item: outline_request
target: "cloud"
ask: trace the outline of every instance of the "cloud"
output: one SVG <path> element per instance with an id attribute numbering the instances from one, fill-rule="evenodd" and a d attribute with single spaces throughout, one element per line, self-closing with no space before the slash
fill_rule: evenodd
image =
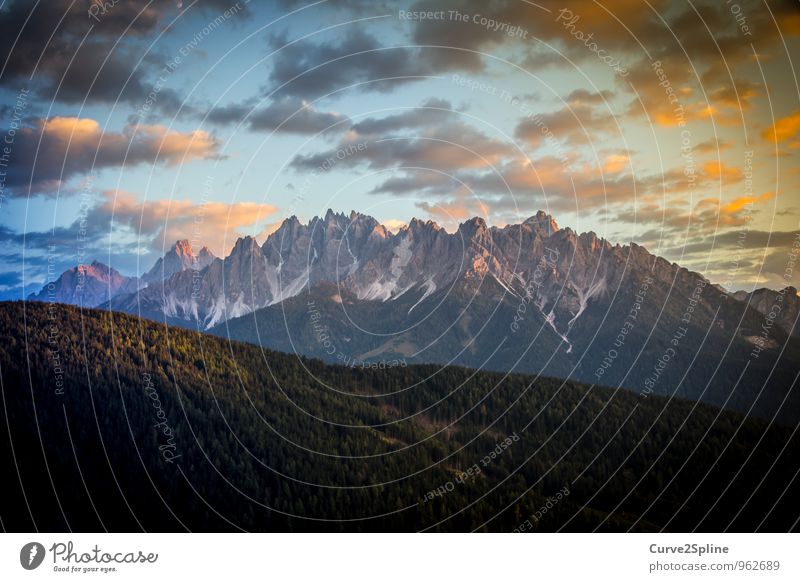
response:
<path id="1" fill-rule="evenodd" d="M 403 227 L 407 225 L 407 221 L 396 219 L 389 219 L 381 221 L 381 222 L 386 229 L 391 232 L 396 233 Z"/>
<path id="2" fill-rule="evenodd" d="M 657 225 L 658 229 L 650 230 L 636 237 L 644 244 L 658 242 L 666 246 L 663 252 L 673 255 L 679 251 L 687 254 L 711 252 L 712 247 L 717 250 L 726 248 L 753 249 L 767 245 L 767 232 L 749 230 L 748 225 L 759 212 L 758 205 L 774 198 L 773 192 L 767 192 L 759 196 L 738 196 L 725 201 L 712 197 L 699 198 L 693 206 L 673 204 L 665 207 L 660 201 L 650 200 L 634 208 L 620 209 L 613 219 L 615 223 L 633 223 L 645 225 Z M 776 239 L 769 245 L 779 245 L 776 241 L 785 240 L 790 233 L 775 233 Z"/>
<path id="3" fill-rule="evenodd" d="M 110 254 L 112 266 L 128 274 L 139 275 L 148 270 L 159 256 L 178 239 L 189 239 L 195 247 L 208 246 L 218 257 L 226 256 L 239 236 L 256 232 L 273 218 L 278 209 L 270 204 L 250 202 L 213 202 L 197 203 L 190 200 L 140 200 L 138 196 L 124 191 L 108 190 L 101 193 L 84 215 L 68 225 L 42 231 L 18 232 L 0 225 L 0 241 L 4 249 L 12 251 L 10 255 L 0 256 L 0 261 L 15 269 L 14 273 L 0 273 L 0 290 L 20 288 L 23 277 L 14 278 L 14 274 L 23 272 L 22 259 L 24 255 L 24 282 L 29 286 L 33 282 L 41 282 L 48 277 L 48 263 L 54 263 L 56 276 L 79 261 L 86 262 L 97 259 L 107 263 Z M 20 293 L 13 292 L 5 295 L 20 297 Z"/>
<path id="4" fill-rule="evenodd" d="M 565 102 L 572 106 L 598 105 L 605 103 L 614 98 L 614 93 L 609 90 L 602 90 L 598 92 L 595 92 L 584 89 L 578 89 L 573 91 L 566 97 Z"/>
<path id="5" fill-rule="evenodd" d="M 749 110 L 752 105 L 752 100 L 757 96 L 760 85 L 746 80 L 739 79 L 734 81 L 734 83 L 721 86 L 711 91 L 709 95 L 710 102 L 717 108 L 726 108 L 737 111 Z"/>
<path id="6" fill-rule="evenodd" d="M 176 200 L 161 199 L 141 201 L 136 195 L 123 191 L 107 191 L 103 193 L 104 201 L 93 210 L 88 221 L 105 222 L 107 218 L 113 216 L 113 228 L 115 232 L 133 234 L 144 239 L 146 245 L 153 249 L 161 249 L 179 239 L 198 240 L 218 256 L 226 256 L 239 236 L 261 230 L 267 220 L 278 211 L 272 204 L 249 202 L 226 203 L 209 201 L 198 203 L 188 199 Z"/>
<path id="7" fill-rule="evenodd" d="M 0 288 L 6 288 L 19 286 L 22 282 L 21 274 L 17 272 L 0 272 Z"/>
<path id="8" fill-rule="evenodd" d="M 336 0 L 335 2 L 331 1 L 321 3 L 315 6 L 313 6 L 333 11 L 350 12 L 354 12 L 359 15 L 368 14 L 384 14 L 394 8 L 393 3 L 389 0 Z M 305 6 L 310 6 L 309 0 L 279 0 L 280 5 L 287 9 L 292 10 Z"/>
<path id="9" fill-rule="evenodd" d="M 606 157 L 605 161 L 604 170 L 607 173 L 618 173 L 629 167 L 630 163 L 630 157 L 626 154 L 613 154 Z"/>
<path id="10" fill-rule="evenodd" d="M 733 142 L 720 139 L 713 138 L 697 144 L 694 148 L 694 151 L 701 154 L 719 152 L 729 149 L 733 146 Z"/>
<path id="11" fill-rule="evenodd" d="M 470 218 L 477 216 L 483 217 L 490 216 L 490 208 L 485 202 L 475 198 L 471 198 L 465 193 L 462 195 L 457 194 L 455 198 L 448 200 L 442 200 L 432 203 L 423 201 L 416 204 L 417 207 L 427 213 L 435 221 L 449 232 L 454 232 L 462 222 Z"/>
<path id="12" fill-rule="evenodd" d="M 617 52 L 633 50 L 635 43 L 626 27 L 649 38 L 658 31 L 653 12 L 643 8 L 640 0 L 623 0 L 615 3 L 609 14 L 601 5 L 587 2 L 567 2 L 552 0 L 542 0 L 535 3 L 521 2 L 517 0 L 498 0 L 491 2 L 480 0 L 453 0 L 446 5 L 448 10 L 456 10 L 468 16 L 465 21 L 448 19 L 425 20 L 415 23 L 412 35 L 414 42 L 431 48 L 423 49 L 423 58 L 437 70 L 456 69 L 478 71 L 484 69 L 484 59 L 481 53 L 497 52 L 498 48 L 507 45 L 527 52 L 529 57 L 534 57 L 539 44 L 535 39 L 554 44 L 574 63 L 598 57 L 573 36 L 570 29 L 557 19 L 561 10 L 570 10 L 579 17 L 575 24 L 581 30 L 592 34 L 603 50 Z M 421 0 L 410 7 L 411 11 L 435 11 L 444 8 L 439 0 Z M 551 63 L 567 63 L 564 59 L 549 53 Z M 657 11 L 665 4 L 664 0 L 650 2 Z M 484 24 L 481 17 L 499 24 L 497 28 Z M 535 63 L 529 61 L 526 65 L 541 66 L 541 61 Z M 659 39 L 666 38 L 665 31 L 657 35 Z M 512 33 L 513 26 L 519 27 L 519 32 Z M 624 26 L 613 17 L 621 17 Z"/>
<path id="13" fill-rule="evenodd" d="M 371 169 L 380 170 L 403 167 L 423 168 L 447 173 L 468 168 L 480 168 L 500 162 L 504 158 L 514 153 L 515 148 L 506 142 L 490 137 L 472 126 L 461 122 L 451 122 L 428 128 L 414 136 L 402 136 L 369 140 L 363 150 L 338 161 L 337 166 L 352 167 L 363 165 Z M 329 159 L 336 158 L 338 150 L 334 149 L 314 154 L 296 156 L 289 165 L 299 171 L 312 170 L 321 166 Z M 345 147 L 347 143 L 342 143 L 340 147 Z"/>
<path id="14" fill-rule="evenodd" d="M 773 251 L 768 253 L 762 264 L 763 273 L 778 275 L 783 282 L 775 286 L 776 289 L 791 284 L 797 286 L 798 281 L 800 281 L 800 272 L 790 267 L 790 263 L 796 260 L 796 254 L 794 258 L 789 256 L 788 248 Z M 800 232 L 795 234 L 800 237 Z"/>
<path id="15" fill-rule="evenodd" d="M 703 198 L 697 202 L 691 217 L 693 222 L 702 227 L 706 227 L 715 229 L 727 226 L 743 226 L 747 221 L 752 219 L 752 215 L 756 212 L 754 205 L 759 203 L 768 201 L 774 197 L 773 193 L 768 192 L 758 196 L 742 196 L 723 202 L 716 198 Z"/>
<path id="16" fill-rule="evenodd" d="M 87 1 L 53 0 L 33 4 L 24 0 L 8 2 L 0 14 L 6 34 L 0 35 L 0 63 L 4 63 L 0 84 L 16 88 L 29 85 L 31 77 L 40 98 L 68 103 L 142 103 L 152 89 L 157 71 L 165 59 L 159 65 L 146 39 L 160 30 L 166 20 L 178 14 L 175 3 L 132 0 L 116 3 L 93 18 L 89 16 Z M 207 22 L 207 14 L 219 14 L 233 5 L 229 0 L 209 0 L 199 2 L 181 15 L 181 20 Z M 153 106 L 157 109 L 175 111 L 182 101 L 176 92 L 164 87 Z M 237 15 L 247 11 L 244 5 Z"/>
<path id="17" fill-rule="evenodd" d="M 642 192 L 661 195 L 666 194 L 680 194 L 689 191 L 692 181 L 695 190 L 714 187 L 729 186 L 739 183 L 744 179 L 744 173 L 738 167 L 730 166 L 723 162 L 714 160 L 705 162 L 702 166 L 684 166 L 671 168 L 662 173 L 639 177 L 637 181 L 638 186 Z"/>
<path id="18" fill-rule="evenodd" d="M 106 168 L 130 165 L 159 163 L 172 166 L 198 159 L 213 158 L 218 155 L 219 145 L 216 139 L 205 131 L 178 132 L 159 125 L 125 126 L 121 133 L 103 132 L 98 122 L 88 118 L 66 117 L 53 117 L 49 119 L 37 119 L 20 129 L 15 136 L 13 155 L 13 165 L 9 168 L 7 184 L 18 195 L 26 193 L 29 186 L 34 193 L 47 193 L 55 191 L 72 176 L 90 174 Z"/>
<path id="19" fill-rule="evenodd" d="M 726 249 L 742 248 L 749 249 L 783 248 L 787 253 L 795 239 L 800 235 L 800 231 L 778 231 L 748 230 L 742 234 L 743 230 L 729 230 L 685 246 L 686 250 L 691 252 L 708 250 L 713 241 L 715 247 Z"/>
<path id="20" fill-rule="evenodd" d="M 328 131 L 343 131 L 349 122 L 349 118 L 342 114 L 334 112 L 319 111 L 306 101 L 289 98 L 285 98 L 274 102 L 265 107 L 258 108 L 251 103 L 233 104 L 221 107 L 215 108 L 208 113 L 207 120 L 212 123 L 219 124 L 227 124 L 245 122 L 248 128 L 253 131 L 272 131 L 289 134 L 312 135 Z"/>
<path id="21" fill-rule="evenodd" d="M 313 99 L 359 83 L 367 83 L 358 90 L 389 91 L 401 84 L 417 80 L 423 75 L 430 75 L 433 71 L 429 64 L 419 58 L 416 50 L 411 48 L 384 46 L 373 36 L 358 28 L 349 28 L 338 41 L 316 43 L 306 40 L 290 41 L 284 36 L 275 36 L 270 39 L 270 47 L 277 52 L 271 60 L 272 68 L 269 75 L 270 89 L 278 91 L 278 95 Z"/>
<path id="22" fill-rule="evenodd" d="M 429 127 L 435 124 L 441 124 L 453 118 L 456 114 L 450 102 L 444 99 L 434 98 L 429 98 L 419 106 L 400 113 L 381 118 L 368 118 L 353 125 L 352 130 L 361 135 L 380 135 L 407 129 L 413 129 Z"/>
<path id="23" fill-rule="evenodd" d="M 739 168 L 728 166 L 724 162 L 716 161 L 709 161 L 703 164 L 703 172 L 700 177 L 707 181 L 718 181 L 725 185 L 735 183 L 741 181 L 744 177 L 743 173 Z"/>
<path id="24" fill-rule="evenodd" d="M 555 112 L 539 114 L 524 118 L 516 126 L 514 135 L 523 140 L 531 147 L 536 148 L 545 143 L 544 127 L 551 133 L 557 141 L 574 145 L 589 144 L 597 140 L 598 134 L 607 135 L 612 135 L 619 132 L 614 115 L 606 111 L 591 106 L 592 101 L 586 96 L 598 94 L 581 93 L 581 99 L 570 102 L 569 99 L 574 93 L 568 97 L 568 104 Z"/>
<path id="25" fill-rule="evenodd" d="M 762 132 L 762 137 L 767 141 L 778 144 L 790 141 L 796 142 L 800 131 L 800 110 L 798 110 L 782 118 L 776 120 L 774 124 Z"/>

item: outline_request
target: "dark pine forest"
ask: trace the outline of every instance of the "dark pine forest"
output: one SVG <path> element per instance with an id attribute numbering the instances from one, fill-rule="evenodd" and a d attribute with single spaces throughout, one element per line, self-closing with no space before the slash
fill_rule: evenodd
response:
<path id="1" fill-rule="evenodd" d="M 116 313 L 45 304 L 4 303 L 0 305 L 0 380 L 3 429 L 0 438 L 0 464 L 6 468 L 0 514 L 5 531 L 512 531 L 527 520 L 533 531 L 723 531 L 786 531 L 797 527 L 800 449 L 795 431 L 698 403 L 547 378 L 424 365 L 371 370 L 330 365 Z M 533 516 L 565 487 L 570 491 L 535 520 Z"/>

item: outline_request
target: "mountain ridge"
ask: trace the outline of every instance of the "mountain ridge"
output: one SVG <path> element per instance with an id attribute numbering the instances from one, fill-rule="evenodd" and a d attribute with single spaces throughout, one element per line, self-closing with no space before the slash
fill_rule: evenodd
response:
<path id="1" fill-rule="evenodd" d="M 114 296 L 101 307 L 327 360 L 375 363 L 402 359 L 415 363 L 458 364 L 477 368 L 534 373 L 613 385 L 644 393 L 674 394 L 768 417 L 777 413 L 787 423 L 800 414 L 800 406 L 790 388 L 800 357 L 790 318 L 771 324 L 769 299 L 742 301 L 700 275 L 654 254 L 638 244 L 615 245 L 591 232 L 577 233 L 541 211 L 519 224 L 489 227 L 479 216 L 465 221 L 451 234 L 433 221 L 413 220 L 393 234 L 372 217 L 353 211 L 348 214 L 330 211 L 303 224 L 296 216 L 286 219 L 261 245 L 253 236 L 240 237 L 227 257 L 215 258 L 202 269 L 181 269 L 158 283 Z M 308 300 L 325 319 L 312 323 Z M 746 387 L 735 391 L 740 372 Z"/>

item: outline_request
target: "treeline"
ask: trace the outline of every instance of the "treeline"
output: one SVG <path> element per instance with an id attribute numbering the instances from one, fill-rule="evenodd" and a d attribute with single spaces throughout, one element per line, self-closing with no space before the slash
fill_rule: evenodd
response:
<path id="1" fill-rule="evenodd" d="M 428 365 L 369 370 L 329 365 L 115 313 L 56 305 L 0 303 L 2 406 L 0 457 L 6 479 L 0 513 L 6 531 L 239 531 L 513 531 L 527 522 L 531 531 L 643 530 L 782 531 L 795 527 L 800 512 L 795 502 L 800 451 L 793 431 L 689 401 L 651 397 L 557 380 Z M 570 493 L 552 502 L 565 487 Z"/>

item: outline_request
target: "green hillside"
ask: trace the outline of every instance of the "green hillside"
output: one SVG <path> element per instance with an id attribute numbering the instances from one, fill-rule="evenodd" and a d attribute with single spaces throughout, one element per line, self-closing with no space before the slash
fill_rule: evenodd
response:
<path id="1" fill-rule="evenodd" d="M 45 304 L 0 303 L 0 371 L 4 428 L 0 442 L 0 462 L 7 468 L 0 517 L 6 531 L 239 531 L 511 531 L 528 522 L 532 531 L 649 530 L 784 531 L 796 526 L 800 450 L 794 431 L 700 404 L 544 378 L 423 365 L 374 370 L 330 365 L 116 313 Z"/>

